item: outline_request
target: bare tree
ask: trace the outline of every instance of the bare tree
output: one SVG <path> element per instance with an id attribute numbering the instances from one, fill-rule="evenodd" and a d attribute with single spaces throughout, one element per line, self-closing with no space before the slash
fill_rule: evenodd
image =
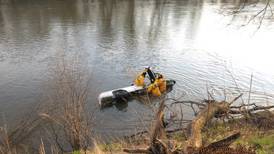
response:
<path id="1" fill-rule="evenodd" d="M 272 0 L 259 0 L 255 1 L 243 0 L 244 1 L 239 1 L 239 5 L 236 7 L 232 9 L 230 9 L 222 8 L 222 12 L 227 15 L 231 15 L 233 16 L 232 20 L 233 22 L 236 18 L 237 17 L 244 14 L 248 11 L 252 10 L 255 7 L 257 11 L 251 11 L 251 12 L 247 20 L 242 26 L 244 26 L 248 25 L 252 22 L 256 22 L 258 24 L 257 29 L 257 31 L 261 27 L 263 22 L 266 18 L 271 19 L 273 16 L 273 10 L 272 6 L 273 2 Z M 230 11 L 227 11 L 228 10 Z"/>
<path id="2" fill-rule="evenodd" d="M 50 86 L 50 93 L 47 98 L 47 102 L 41 106 L 40 116 L 48 122 L 49 122 L 49 127 L 47 127 L 50 131 L 56 143 L 62 151 L 67 151 L 66 146 L 67 142 L 72 150 L 78 150 L 82 149 L 85 150 L 90 145 L 92 129 L 91 125 L 92 123 L 92 116 L 90 112 L 86 109 L 87 105 L 89 88 L 90 75 L 87 66 L 83 61 L 82 57 L 76 53 L 71 55 L 59 55 L 56 63 L 52 70 L 51 78 L 49 82 Z"/>

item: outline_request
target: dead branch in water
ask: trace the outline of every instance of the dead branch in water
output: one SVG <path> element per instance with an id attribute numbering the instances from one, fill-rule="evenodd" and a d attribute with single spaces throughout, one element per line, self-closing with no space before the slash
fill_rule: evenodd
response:
<path id="1" fill-rule="evenodd" d="M 26 153 L 31 149 L 27 146 L 25 146 L 26 142 L 26 141 L 32 134 L 34 132 L 40 127 L 42 120 L 35 115 L 35 111 L 31 110 L 30 114 L 23 116 L 19 122 L 16 125 L 12 127 L 8 127 L 7 123 L 2 126 L 0 126 L 0 153 L 5 153 L 9 154 L 16 153 Z M 5 124 L 5 120 L 3 120 L 4 122 Z"/>

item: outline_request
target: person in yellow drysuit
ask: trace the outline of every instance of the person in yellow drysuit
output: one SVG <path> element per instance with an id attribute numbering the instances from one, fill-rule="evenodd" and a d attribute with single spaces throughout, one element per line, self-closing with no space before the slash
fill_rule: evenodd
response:
<path id="1" fill-rule="evenodd" d="M 156 80 L 157 80 L 160 92 L 162 93 L 166 91 L 166 81 L 163 76 L 163 75 L 160 74 Z"/>
<path id="2" fill-rule="evenodd" d="M 158 97 L 161 96 L 161 92 L 158 85 L 156 81 L 155 82 L 149 85 L 147 89 L 147 92 L 152 94 L 153 95 Z"/>
<path id="3" fill-rule="evenodd" d="M 147 91 L 153 95 L 158 97 L 161 96 L 162 93 L 166 91 L 166 82 L 162 75 L 160 74 L 159 74 L 155 81 L 151 84 L 148 87 Z"/>
<path id="4" fill-rule="evenodd" d="M 146 72 L 144 72 L 139 75 L 137 77 L 134 82 L 134 83 L 136 86 L 140 86 L 144 87 L 145 85 L 145 80 Z"/>
<path id="5" fill-rule="evenodd" d="M 147 74 L 150 81 L 152 83 L 154 82 L 156 77 L 155 78 L 155 73 L 152 71 L 151 71 L 150 67 L 147 67 L 143 72 L 138 75 L 134 81 L 134 83 L 136 86 L 140 86 L 144 87 L 145 85 L 145 80 L 146 74 Z"/>
<path id="6" fill-rule="evenodd" d="M 161 96 L 162 93 L 166 91 L 166 81 L 162 75 L 158 73 L 153 73 L 155 72 L 151 71 L 149 67 L 145 69 L 144 72 L 143 72 L 137 76 L 138 77 L 134 80 L 134 84 L 137 86 L 140 86 L 145 87 L 145 78 L 147 73 L 148 75 L 148 77 L 151 82 L 147 89 L 147 92 L 150 93 L 155 96 Z"/>

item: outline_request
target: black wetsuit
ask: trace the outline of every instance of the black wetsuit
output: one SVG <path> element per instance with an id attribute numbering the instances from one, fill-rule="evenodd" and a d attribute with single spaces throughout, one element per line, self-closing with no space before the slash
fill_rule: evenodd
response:
<path id="1" fill-rule="evenodd" d="M 150 80 L 152 84 L 153 82 L 154 84 L 154 82 L 156 78 L 156 77 L 155 73 L 150 70 L 150 68 L 147 68 L 147 72 Z"/>

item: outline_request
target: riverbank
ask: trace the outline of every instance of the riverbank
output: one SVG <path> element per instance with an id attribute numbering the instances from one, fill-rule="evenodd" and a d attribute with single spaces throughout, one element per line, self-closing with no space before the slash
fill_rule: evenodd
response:
<path id="1" fill-rule="evenodd" d="M 225 122 L 221 121 L 214 121 L 204 128 L 202 133 L 204 145 L 208 145 L 212 143 L 220 140 L 234 133 L 239 132 L 241 136 L 228 147 L 232 149 L 223 149 L 213 153 L 228 153 L 226 154 L 235 153 L 250 153 L 267 154 L 274 153 L 274 112 L 262 111 L 264 112 L 255 113 L 254 116 L 247 119 L 243 118 L 230 120 Z M 125 149 L 130 149 L 145 148 L 149 143 L 149 133 L 144 133 L 144 134 L 133 137 L 135 138 L 125 139 L 121 140 L 103 144 L 96 144 L 95 148 L 89 153 L 126 153 L 122 151 Z M 162 141 L 171 143 L 175 149 L 176 148 L 183 149 L 187 143 L 187 133 L 183 130 L 177 130 L 172 132 L 167 133 L 167 137 Z M 78 152 L 74 152 L 75 154 Z"/>
<path id="2" fill-rule="evenodd" d="M 171 129 L 162 124 L 165 123 L 163 119 L 165 113 L 164 111 L 165 105 L 163 100 L 159 106 L 154 120 L 151 121 L 151 129 L 147 132 L 139 133 L 114 140 L 106 140 L 102 141 L 100 137 L 96 138 L 96 134 L 89 136 L 80 131 L 81 135 L 86 139 L 79 142 L 80 148 L 81 149 L 87 148 L 84 150 L 70 150 L 66 151 L 63 149 L 64 145 L 60 144 L 60 140 L 71 141 L 66 139 L 67 136 L 71 137 L 72 136 L 74 131 L 69 131 L 71 127 L 66 127 L 62 129 L 56 128 L 57 131 L 64 131 L 71 134 L 61 136 L 56 134 L 48 134 L 47 138 L 54 135 L 56 140 L 50 140 L 53 142 L 47 142 L 46 138 L 40 138 L 35 147 L 31 147 L 27 144 L 16 143 L 20 138 L 9 138 L 9 135 L 6 129 L 0 127 L 0 153 L 5 153 L 6 150 L 12 154 L 21 153 L 20 149 L 26 153 L 32 153 L 28 150 L 33 150 L 34 153 L 44 154 L 49 152 L 53 154 L 61 152 L 66 153 L 80 154 L 84 153 L 91 154 L 125 153 L 134 150 L 142 150 L 147 151 L 149 146 L 155 144 L 158 146 L 160 145 L 167 149 L 174 151 L 166 154 L 180 153 L 190 145 L 189 142 L 191 134 L 189 130 L 194 128 L 193 122 L 198 120 L 204 110 L 208 111 L 210 109 L 205 106 L 204 109 L 201 109 L 194 119 L 181 127 Z M 242 114 L 241 118 L 231 117 L 225 120 L 219 117 L 224 114 L 217 111 L 213 118 L 209 118 L 204 126 L 200 127 L 201 132 L 202 146 L 198 148 L 200 154 L 207 153 L 234 154 L 238 153 L 245 154 L 252 154 L 256 153 L 263 154 L 269 154 L 274 152 L 274 112 L 265 109 L 262 111 L 246 114 Z M 225 104 L 228 102 L 215 102 L 212 104 L 206 101 L 207 106 L 219 104 Z M 47 122 L 51 116 L 49 115 L 41 115 Z M 19 135 L 27 136 L 26 131 L 20 131 Z M 252 110 L 262 109 L 262 106 L 255 106 Z M 235 110 L 236 106 L 229 106 L 234 109 L 233 113 L 241 111 Z M 87 147 L 83 146 L 82 141 L 87 141 Z M 180 103 L 195 103 L 197 102 L 183 101 Z M 29 131 L 35 134 L 35 129 L 31 129 Z M 250 110 L 247 109 L 240 113 L 248 112 Z M 213 149 L 206 149 L 213 146 Z M 169 122 L 168 126 L 173 124 Z M 273 108 L 273 106 L 265 106 L 269 107 Z M 213 152 L 209 150 L 215 150 Z"/>

